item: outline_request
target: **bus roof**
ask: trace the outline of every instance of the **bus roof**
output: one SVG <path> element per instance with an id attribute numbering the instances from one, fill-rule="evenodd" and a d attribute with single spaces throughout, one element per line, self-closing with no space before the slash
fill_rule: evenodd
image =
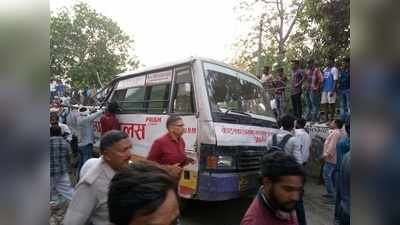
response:
<path id="1" fill-rule="evenodd" d="M 209 62 L 223 66 L 228 67 L 232 69 L 245 74 L 254 78 L 258 79 L 256 76 L 240 69 L 236 68 L 231 65 L 227 64 L 223 62 L 208 58 L 202 57 L 190 57 L 188 58 L 171 62 L 162 64 L 155 66 L 150 66 L 142 68 L 137 70 L 131 71 L 127 71 L 116 75 L 116 77 L 113 81 L 124 79 L 148 72 L 158 70 L 169 67 L 171 67 L 184 64 L 193 62 L 197 60 Z"/>

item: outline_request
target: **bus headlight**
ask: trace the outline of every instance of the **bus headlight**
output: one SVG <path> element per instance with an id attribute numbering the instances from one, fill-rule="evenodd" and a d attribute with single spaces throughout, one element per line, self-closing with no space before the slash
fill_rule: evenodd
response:
<path id="1" fill-rule="evenodd" d="M 234 165 L 234 160 L 232 156 L 219 156 L 211 155 L 207 157 L 207 169 L 233 169 Z"/>
<path id="2" fill-rule="evenodd" d="M 217 167 L 220 168 L 229 168 L 233 166 L 233 160 L 232 156 L 218 156 Z"/>

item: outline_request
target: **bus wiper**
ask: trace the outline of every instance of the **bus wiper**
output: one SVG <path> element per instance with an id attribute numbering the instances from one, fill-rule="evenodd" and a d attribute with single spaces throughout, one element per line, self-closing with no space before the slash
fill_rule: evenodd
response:
<path id="1" fill-rule="evenodd" d="M 239 111 L 231 108 L 229 109 L 224 113 L 227 114 L 230 112 L 236 113 L 239 114 L 245 115 L 251 118 L 252 116 L 249 114 L 245 112 Z"/>

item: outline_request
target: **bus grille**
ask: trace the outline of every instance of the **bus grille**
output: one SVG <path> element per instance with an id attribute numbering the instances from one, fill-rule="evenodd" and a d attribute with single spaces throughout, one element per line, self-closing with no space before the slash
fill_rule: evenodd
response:
<path id="1" fill-rule="evenodd" d="M 258 170 L 260 166 L 260 161 L 265 152 L 264 151 L 246 150 L 247 151 L 242 151 L 239 153 L 238 162 L 238 167 L 236 167 L 240 170 Z"/>

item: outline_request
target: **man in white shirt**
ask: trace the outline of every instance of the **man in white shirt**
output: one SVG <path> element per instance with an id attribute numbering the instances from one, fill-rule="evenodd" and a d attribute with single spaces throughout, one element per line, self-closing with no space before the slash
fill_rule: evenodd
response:
<path id="1" fill-rule="evenodd" d="M 50 98 L 51 96 L 50 100 L 54 100 L 53 99 L 56 95 L 56 86 L 57 84 L 55 80 L 51 79 L 50 82 Z"/>
<path id="2" fill-rule="evenodd" d="M 107 198 L 109 184 L 115 173 L 123 170 L 128 167 L 131 155 L 132 145 L 131 141 L 127 134 L 121 131 L 112 130 L 103 135 L 100 142 L 100 149 L 102 156 L 99 160 L 95 161 L 94 165 L 89 169 L 76 186 L 76 190 L 74 193 L 65 216 L 63 224 L 66 225 L 83 225 L 89 222 L 94 225 L 110 225 L 109 219 L 107 202 L 108 196 Z"/>
<path id="3" fill-rule="evenodd" d="M 303 160 L 303 164 L 304 166 L 307 162 L 310 154 L 311 138 L 310 136 L 304 128 L 306 124 L 306 120 L 302 118 L 298 118 L 300 119 L 297 119 L 295 125 L 296 127 L 295 132 L 295 136 L 297 137 L 301 147 L 301 152 Z"/>
<path id="4" fill-rule="evenodd" d="M 321 102 L 321 106 L 324 111 L 325 118 L 324 122 L 332 121 L 334 119 L 336 102 L 336 94 L 337 86 L 338 74 L 338 70 L 335 66 L 335 60 L 332 56 L 328 59 L 328 63 L 327 67 L 323 70 L 323 81 L 322 85 Z"/>
<path id="5" fill-rule="evenodd" d="M 295 157 L 296 161 L 300 164 L 302 164 L 303 160 L 303 155 L 302 157 L 299 141 L 295 136 L 293 136 L 294 123 L 295 119 L 293 116 L 289 115 L 284 115 L 280 120 L 280 125 L 282 126 L 282 130 L 281 128 L 278 133 L 271 136 L 267 139 L 267 146 L 268 151 L 273 151 L 277 149 L 276 147 L 280 148 L 280 149 L 289 154 Z M 276 143 L 274 143 L 274 138 L 276 138 Z"/>

